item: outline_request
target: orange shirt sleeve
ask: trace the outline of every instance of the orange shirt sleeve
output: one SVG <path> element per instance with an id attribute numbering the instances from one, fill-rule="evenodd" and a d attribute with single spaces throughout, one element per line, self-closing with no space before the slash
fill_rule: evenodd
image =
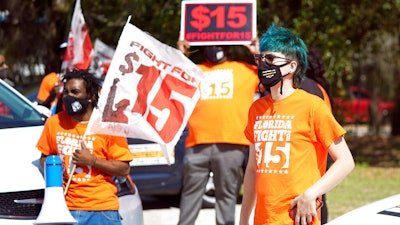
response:
<path id="1" fill-rule="evenodd" d="M 54 72 L 52 72 L 44 77 L 42 81 L 38 92 L 37 99 L 37 100 L 42 102 L 45 101 L 50 94 L 51 89 L 59 82 L 60 82 L 58 75 Z"/>
<path id="2" fill-rule="evenodd" d="M 317 85 L 320 89 L 323 95 L 324 99 L 324 101 L 330 110 L 331 112 L 332 110 L 332 108 L 329 96 L 325 90 L 321 85 L 317 83 Z"/>

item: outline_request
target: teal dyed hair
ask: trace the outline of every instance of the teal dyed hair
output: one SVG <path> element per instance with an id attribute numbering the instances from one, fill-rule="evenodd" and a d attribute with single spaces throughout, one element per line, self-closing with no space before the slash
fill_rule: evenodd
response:
<path id="1" fill-rule="evenodd" d="M 294 85 L 296 88 L 300 87 L 301 83 L 304 78 L 307 67 L 307 48 L 303 40 L 294 34 L 288 29 L 280 26 L 278 26 L 273 23 L 268 29 L 261 37 L 260 42 L 260 51 L 263 52 L 269 51 L 270 52 L 279 52 L 283 54 L 288 58 L 292 60 L 297 62 L 297 67 L 296 72 L 294 76 Z"/>

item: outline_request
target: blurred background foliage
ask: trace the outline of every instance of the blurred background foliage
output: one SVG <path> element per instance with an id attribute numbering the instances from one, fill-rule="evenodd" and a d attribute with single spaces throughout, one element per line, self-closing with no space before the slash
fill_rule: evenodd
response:
<path id="1" fill-rule="evenodd" d="M 318 48 L 322 51 L 326 69 L 326 75 L 332 86 L 332 96 L 343 96 L 347 95 L 346 88 L 350 85 L 357 85 L 371 90 L 372 94 L 380 98 L 397 102 L 392 123 L 392 132 L 400 135 L 400 112 L 399 81 L 398 76 L 400 68 L 399 59 L 400 0 L 375 1 L 371 0 L 285 0 L 281 1 L 265 0 L 257 0 L 257 31 L 260 36 L 273 22 L 289 28 L 303 39 L 310 48 Z M 38 85 L 43 76 L 52 71 L 59 71 L 60 61 L 58 55 L 58 45 L 67 39 L 70 22 L 75 0 L 0 0 L 0 51 L 6 55 L 8 65 L 12 68 L 11 75 L 21 90 Z M 92 42 L 97 38 L 111 46 L 116 46 L 123 27 L 129 15 L 132 15 L 131 23 L 143 30 L 148 32 L 165 44 L 175 46 L 179 37 L 181 0 L 80 0 L 85 19 L 88 26 Z M 231 58 L 252 62 L 252 57 L 242 45 L 231 52 Z M 192 58 L 195 62 L 201 60 L 200 54 L 193 54 Z"/>

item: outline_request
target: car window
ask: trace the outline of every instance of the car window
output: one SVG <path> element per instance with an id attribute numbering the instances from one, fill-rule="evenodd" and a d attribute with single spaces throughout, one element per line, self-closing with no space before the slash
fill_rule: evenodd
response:
<path id="1" fill-rule="evenodd" d="M 0 129 L 6 128 L 21 127 L 43 125 L 45 121 L 45 119 L 33 106 L 29 104 L 23 99 L 15 93 L 7 86 L 0 82 Z"/>

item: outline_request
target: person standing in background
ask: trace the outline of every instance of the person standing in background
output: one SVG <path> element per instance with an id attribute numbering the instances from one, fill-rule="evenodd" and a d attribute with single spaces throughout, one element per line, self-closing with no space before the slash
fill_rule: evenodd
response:
<path id="1" fill-rule="evenodd" d="M 51 114 L 55 114 L 57 112 L 61 111 L 61 102 L 62 82 L 61 83 L 62 77 L 61 73 L 53 72 L 45 75 L 41 82 L 36 100 L 39 104 L 45 106 L 51 110 Z M 59 47 L 60 64 L 63 60 L 64 54 L 67 47 L 67 42 L 63 42 Z M 61 63 L 60 66 L 61 69 Z"/>
<path id="2" fill-rule="evenodd" d="M 202 205 L 202 198 L 210 172 L 213 172 L 213 179 L 215 187 L 216 209 L 216 225 L 235 225 L 235 209 L 238 193 L 242 183 L 243 165 L 249 144 L 242 132 L 244 128 L 248 110 L 258 90 L 258 80 L 255 66 L 243 62 L 228 60 L 228 46 L 205 46 L 204 51 L 205 62 L 197 65 L 204 71 L 205 78 L 200 84 L 201 97 L 188 121 L 188 136 L 186 140 L 186 150 L 184 158 L 183 179 L 183 185 L 181 195 L 179 225 L 194 225 Z M 178 47 L 183 53 L 187 52 L 189 45 L 187 41 L 183 40 L 178 42 Z"/>
<path id="3" fill-rule="evenodd" d="M 11 86 L 13 86 L 13 82 L 12 82 L 7 79 L 8 71 L 8 66 L 6 63 L 6 59 L 4 55 L 2 54 L 0 54 L 0 79 L 4 80 L 7 83 Z M 11 115 L 10 108 L 5 104 L 1 101 L 0 102 L 0 115 L 4 116 L 8 116 Z"/>
<path id="4" fill-rule="evenodd" d="M 315 48 L 308 49 L 308 65 L 307 69 L 305 73 L 305 79 L 300 88 L 310 93 L 318 96 L 323 99 L 327 106 L 332 112 L 333 105 L 333 101 L 332 97 L 330 93 L 330 85 L 328 81 L 324 76 L 325 72 L 325 68 L 323 60 L 321 54 L 320 50 Z M 322 197 L 323 206 L 321 208 L 321 224 L 324 224 L 328 222 L 328 210 L 325 193 Z M 327 161 L 327 165 L 327 170 L 334 160 L 328 154 Z"/>
<path id="5" fill-rule="evenodd" d="M 0 79 L 4 80 L 6 83 L 13 87 L 15 86 L 15 83 L 11 80 L 10 80 L 8 76 L 9 74 L 9 69 L 7 64 L 6 63 L 6 58 L 4 54 L 0 54 Z"/>
<path id="6" fill-rule="evenodd" d="M 48 74 L 42 79 L 36 100 L 37 100 L 38 104 L 42 105 L 50 109 L 52 105 L 52 104 L 57 98 L 61 92 L 61 87 L 62 87 L 60 79 L 60 74 L 59 74 L 55 72 L 52 72 Z"/>
<path id="7" fill-rule="evenodd" d="M 323 60 L 321 54 L 320 49 L 312 48 L 308 50 L 308 65 L 307 69 L 305 73 L 305 79 L 307 78 L 313 80 L 315 84 L 318 88 L 312 88 L 314 87 L 309 88 L 305 85 L 302 84 L 301 88 L 309 92 L 310 93 L 315 94 L 324 100 L 332 112 L 333 107 L 334 107 L 333 103 L 333 99 L 331 94 L 331 90 L 329 82 L 325 76 L 325 68 Z"/>

